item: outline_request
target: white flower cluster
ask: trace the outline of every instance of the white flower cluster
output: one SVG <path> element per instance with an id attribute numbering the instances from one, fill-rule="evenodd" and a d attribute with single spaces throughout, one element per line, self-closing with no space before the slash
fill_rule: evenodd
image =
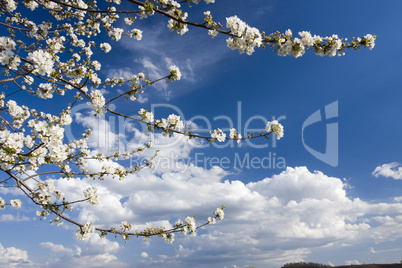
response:
<path id="1" fill-rule="evenodd" d="M 223 132 L 220 128 L 215 129 L 217 130 L 210 131 L 211 137 L 212 138 L 218 140 L 220 142 L 224 142 L 226 139 L 226 134 L 224 133 Z"/>
<path id="2" fill-rule="evenodd" d="M 17 8 L 16 4 L 14 0 L 6 0 L 5 3 L 5 5 L 8 11 L 11 12 L 15 11 L 16 7 Z"/>
<path id="3" fill-rule="evenodd" d="M 18 199 L 12 199 L 14 200 L 10 200 L 10 205 L 16 209 L 22 208 L 21 207 L 21 201 Z M 6 203 L 4 199 L 0 197 L 0 210 L 4 210 L 5 208 Z"/>
<path id="4" fill-rule="evenodd" d="M 10 205 L 16 209 L 22 208 L 21 207 L 21 201 L 18 199 L 12 199 L 14 200 L 10 200 Z"/>
<path id="5" fill-rule="evenodd" d="M 172 81 L 180 80 L 182 75 L 179 68 L 175 65 L 171 65 L 169 68 L 170 74 L 169 79 Z"/>
<path id="6" fill-rule="evenodd" d="M 166 241 L 164 242 L 171 244 L 169 243 L 173 243 L 175 238 L 175 234 L 173 233 L 163 233 L 161 237 Z"/>
<path id="7" fill-rule="evenodd" d="M 52 94 L 54 91 L 51 83 L 40 83 L 36 93 L 36 95 L 39 97 L 45 99 L 54 97 L 53 96 L 53 94 Z"/>
<path id="8" fill-rule="evenodd" d="M 172 31 L 170 32 L 175 32 L 175 30 L 178 34 L 183 35 L 189 30 L 187 24 L 176 21 L 177 20 L 169 19 L 167 27 Z M 168 11 L 169 14 L 176 17 L 178 19 L 182 21 L 186 20 L 188 16 L 188 12 L 177 12 L 177 8 L 180 8 L 180 4 L 175 1 L 169 0 L 172 8 Z"/>
<path id="9" fill-rule="evenodd" d="M 216 219 L 211 217 L 207 217 L 209 218 L 206 220 L 208 220 L 208 224 L 216 224 Z"/>
<path id="10" fill-rule="evenodd" d="M 138 6 L 140 10 L 141 11 L 139 15 L 140 15 L 140 19 L 144 19 L 148 17 L 148 16 L 152 16 L 156 13 L 155 12 L 154 10 L 147 11 L 146 8 L 145 8 L 142 6 Z"/>
<path id="11" fill-rule="evenodd" d="M 89 237 L 89 235 L 95 231 L 95 227 L 93 226 L 91 222 L 86 222 L 83 226 L 76 229 L 76 237 L 81 240 L 84 240 Z"/>
<path id="12" fill-rule="evenodd" d="M 284 136 L 284 129 L 282 125 L 276 120 L 274 120 L 270 122 L 267 122 L 266 129 L 266 131 L 271 132 L 276 134 L 278 140 Z"/>
<path id="13" fill-rule="evenodd" d="M 190 233 L 188 234 L 190 234 L 194 236 L 198 235 L 197 234 L 197 228 L 196 224 L 195 219 L 194 217 L 186 217 L 185 222 L 186 227 L 185 225 L 186 230 Z"/>
<path id="14" fill-rule="evenodd" d="M 51 204 L 51 194 L 59 200 L 63 198 L 64 194 L 61 190 L 56 190 L 55 188 L 52 180 L 48 180 L 44 182 L 46 183 L 38 183 L 38 186 L 41 191 L 36 192 L 34 196 L 36 200 L 38 203 L 43 205 L 47 204 Z"/>
<path id="15" fill-rule="evenodd" d="M 142 39 L 142 31 L 138 29 L 132 29 L 134 30 L 130 30 L 132 31 L 128 33 L 129 38 L 130 37 L 135 37 L 133 38 L 139 41 Z"/>
<path id="16" fill-rule="evenodd" d="M 4 65 L 13 70 L 17 70 L 18 66 L 19 66 L 21 61 L 19 57 L 13 53 L 15 52 L 11 51 L 14 50 L 16 46 L 16 44 L 11 38 L 2 36 L 1 38 L 0 36 L 0 62 L 3 66 Z"/>
<path id="17" fill-rule="evenodd" d="M 39 166 L 50 162 L 61 166 L 67 158 L 69 154 L 74 152 L 77 147 L 86 147 L 86 143 L 83 143 L 77 140 L 79 145 L 71 142 L 71 146 L 63 144 L 64 134 L 64 130 L 63 126 L 70 124 L 72 120 L 70 114 L 70 110 L 66 109 L 59 117 L 48 114 L 40 113 L 40 115 L 34 110 L 30 110 L 37 119 L 32 119 L 28 121 L 27 125 L 31 130 L 31 134 L 26 134 L 23 132 L 11 132 L 6 129 L 0 130 L 0 160 L 0 167 L 4 169 L 13 169 L 18 171 L 33 170 L 37 170 Z M 25 106 L 19 107 L 14 100 L 9 100 L 6 105 L 8 108 L 8 112 L 12 118 L 14 127 L 19 128 L 31 114 Z M 35 148 L 35 153 L 24 153 L 25 148 L 29 151 L 36 144 L 42 145 Z M 24 165 L 17 165 L 21 162 L 25 162 Z M 39 117 L 43 117 L 43 121 L 38 120 Z"/>
<path id="18" fill-rule="evenodd" d="M 40 121 L 30 120 L 28 122 L 28 126 L 32 127 L 33 131 L 37 136 L 41 140 L 45 146 L 43 146 L 37 149 L 34 154 L 29 156 L 29 161 L 33 169 L 37 169 L 39 165 L 41 165 L 50 161 L 56 164 L 61 164 L 68 156 L 70 150 L 69 145 L 63 144 L 64 134 L 64 128 L 57 124 L 50 123 L 50 124 L 44 121 Z"/>
<path id="19" fill-rule="evenodd" d="M 301 38 L 297 38 L 291 39 L 292 35 L 292 32 L 289 28 L 285 33 L 285 38 L 280 38 L 278 42 L 278 52 L 277 52 L 279 56 L 292 56 L 296 58 L 300 57 L 304 55 L 306 50 L 312 47 L 314 47 L 316 55 L 323 56 L 327 54 L 331 57 L 336 56 L 336 55 L 341 56 L 345 54 L 338 52 L 342 47 L 342 39 L 339 38 L 338 35 L 333 35 L 330 37 L 323 37 L 316 35 L 312 36 L 310 32 L 304 31 L 298 33 Z M 322 47 L 321 43 L 326 40 L 326 48 Z"/>
<path id="20" fill-rule="evenodd" d="M 173 114 L 170 114 L 167 119 L 164 118 L 160 120 L 157 120 L 155 121 L 157 126 L 166 130 L 171 129 L 175 130 L 180 131 L 184 128 L 184 124 L 182 120 L 179 118 L 181 117 Z"/>
<path id="21" fill-rule="evenodd" d="M 214 211 L 214 215 L 220 220 L 223 220 L 224 218 L 224 212 L 222 208 L 217 208 L 215 212 Z"/>
<path id="22" fill-rule="evenodd" d="M 97 205 L 99 202 L 99 195 L 96 194 L 96 188 L 90 187 L 85 190 L 84 191 L 84 196 L 89 200 L 90 204 L 95 205 Z"/>
<path id="23" fill-rule="evenodd" d="M 25 138 L 23 133 L 12 133 L 5 129 L 0 131 L 0 145 L 1 143 L 0 152 L 0 167 L 4 170 L 10 169 L 14 166 L 11 164 L 17 162 L 18 154 L 22 152 L 23 150 Z"/>
<path id="24" fill-rule="evenodd" d="M 180 220 L 177 220 L 174 226 L 179 229 L 180 229 L 181 233 L 185 234 L 189 233 L 195 236 L 196 236 L 197 228 L 195 220 L 195 217 L 186 217 L 184 224 L 183 221 L 179 219 Z"/>
<path id="25" fill-rule="evenodd" d="M 114 39 L 114 40 L 119 41 L 121 38 L 122 34 L 124 30 L 121 28 L 113 28 L 113 30 L 108 32 L 108 35 Z"/>
<path id="26" fill-rule="evenodd" d="M 25 120 L 29 118 L 30 114 L 29 110 L 28 112 L 28 107 L 24 106 L 20 106 L 13 100 L 9 100 L 6 105 L 8 109 L 8 113 L 13 117 L 12 122 L 13 120 L 13 126 L 16 128 L 20 128 L 23 124 Z"/>
<path id="27" fill-rule="evenodd" d="M 148 111 L 142 108 L 141 108 L 139 112 L 138 112 L 143 120 L 147 123 L 152 123 L 154 120 L 154 116 L 152 112 L 148 112 Z"/>
<path id="28" fill-rule="evenodd" d="M 101 49 L 105 51 L 105 53 L 108 53 L 111 49 L 111 48 L 110 44 L 106 43 L 101 43 L 100 46 Z"/>
<path id="29" fill-rule="evenodd" d="M 39 5 L 35 1 L 31 0 L 27 1 L 24 1 L 25 6 L 31 10 L 32 11 L 36 9 Z"/>
<path id="30" fill-rule="evenodd" d="M 52 60 L 52 56 L 47 52 L 41 49 L 28 53 L 28 60 L 32 61 L 34 70 L 33 69 L 33 73 L 37 73 L 41 75 L 50 75 L 53 71 L 54 61 Z"/>
<path id="31" fill-rule="evenodd" d="M 262 36 L 257 28 L 251 27 L 241 20 L 237 16 L 233 16 L 226 19 L 226 27 L 230 29 L 230 33 L 238 36 L 234 38 L 231 37 L 227 39 L 227 46 L 233 50 L 238 50 L 242 55 L 245 51 L 247 55 L 251 55 L 255 50 L 255 46 L 260 47 L 262 44 Z"/>
<path id="32" fill-rule="evenodd" d="M 183 35 L 189 30 L 187 24 L 180 23 L 172 19 L 171 18 L 168 22 L 167 28 L 168 27 L 173 33 L 176 30 L 178 34 Z M 181 18 L 184 20 L 186 17 Z M 186 12 L 185 14 L 187 14 Z"/>
<path id="33" fill-rule="evenodd" d="M 0 197 L 0 210 L 4 210 L 5 208 L 6 203 L 4 199 Z"/>
<path id="34" fill-rule="evenodd" d="M 219 32 L 218 33 L 217 29 L 211 29 L 213 30 L 208 30 L 208 35 L 209 35 L 213 38 L 217 36 Z"/>
<path id="35" fill-rule="evenodd" d="M 171 6 L 176 8 L 180 8 L 181 7 L 180 3 L 176 2 L 178 1 L 170 0 L 160 0 L 160 4 L 166 6 Z"/>
<path id="36" fill-rule="evenodd" d="M 369 47 L 370 51 L 371 50 L 374 48 L 375 44 L 375 37 L 373 35 L 369 34 L 367 34 L 367 35 L 363 37 L 363 40 L 359 37 L 360 38 L 356 38 L 356 41 L 360 43 L 360 42 L 364 41 L 363 42 L 363 43 L 365 47 Z"/>
<path id="37" fill-rule="evenodd" d="M 131 25 L 134 23 L 134 18 L 128 17 L 126 18 L 124 18 L 124 20 L 125 24 L 130 26 Z"/>
<path id="38" fill-rule="evenodd" d="M 235 128 L 231 128 L 233 129 L 230 129 L 230 132 L 229 137 L 233 139 L 236 139 L 238 144 L 239 142 L 240 144 L 242 137 L 242 135 L 241 134 L 237 134 L 237 130 Z"/>
<path id="39" fill-rule="evenodd" d="M 130 231 L 132 230 L 133 226 L 126 221 L 122 221 L 124 222 L 121 222 L 121 229 L 123 232 Z"/>
<path id="40" fill-rule="evenodd" d="M 103 106 L 105 105 L 105 99 L 103 95 L 100 90 L 95 90 L 91 92 L 92 104 L 91 102 L 87 102 L 87 104 L 89 107 L 93 107 L 96 113 L 102 114 L 103 110 Z"/>

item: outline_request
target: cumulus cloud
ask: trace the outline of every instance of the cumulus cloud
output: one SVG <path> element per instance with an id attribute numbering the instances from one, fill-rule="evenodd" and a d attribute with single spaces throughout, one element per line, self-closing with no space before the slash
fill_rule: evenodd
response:
<path id="1" fill-rule="evenodd" d="M 376 167 L 372 174 L 376 177 L 382 176 L 386 177 L 390 177 L 396 180 L 402 180 L 402 164 L 397 162 L 391 162 L 393 163 L 384 164 L 380 166 Z"/>
<path id="2" fill-rule="evenodd" d="M 41 247 L 49 249 L 51 252 L 58 253 L 62 253 L 73 254 L 74 252 L 74 250 L 70 248 L 66 248 L 66 247 L 60 244 L 55 244 L 51 242 L 43 242 L 39 244 Z"/>
<path id="3" fill-rule="evenodd" d="M 279 265 L 304 259 L 318 248 L 334 248 L 357 244 L 378 243 L 391 240 L 402 239 L 402 205 L 397 196 L 392 203 L 372 203 L 349 197 L 347 191 L 351 187 L 341 178 L 329 176 L 319 171 L 311 171 L 306 167 L 289 167 L 279 174 L 249 183 L 231 179 L 232 174 L 218 166 L 207 168 L 184 162 L 195 148 L 184 139 L 174 142 L 156 133 L 153 137 L 156 145 L 163 146 L 166 141 L 169 149 L 163 150 L 156 160 L 170 159 L 174 165 L 159 165 L 158 169 L 144 169 L 119 181 L 108 178 L 102 181 L 93 181 L 77 178 L 67 180 L 58 180 L 54 185 L 70 196 L 77 199 L 82 198 L 82 190 L 90 186 L 97 187 L 101 202 L 96 206 L 81 203 L 74 205 L 78 212 L 78 220 L 83 222 L 90 220 L 96 225 L 119 228 L 121 221 L 127 221 L 140 230 L 145 227 L 158 226 L 171 227 L 178 217 L 182 219 L 190 215 L 196 216 L 197 223 L 204 223 L 207 217 L 211 216 L 216 207 L 225 204 L 225 220 L 201 230 L 197 238 L 189 237 L 178 234 L 171 255 L 158 256 L 151 253 L 150 263 L 164 265 L 170 264 L 184 267 L 200 263 L 214 262 L 223 266 L 234 259 L 238 260 L 237 265 L 249 265 L 265 266 L 269 264 Z M 87 241 L 88 248 L 100 243 L 98 250 L 92 252 L 92 256 L 119 250 L 118 246 L 109 241 L 104 245 L 95 237 Z M 133 134 L 129 140 L 132 145 L 139 145 L 138 139 L 145 138 L 141 131 L 132 126 L 130 130 Z M 121 134 L 115 134 L 111 128 L 105 127 L 105 131 L 99 135 L 95 132 L 94 140 L 103 139 L 105 134 L 121 139 Z M 99 171 L 104 163 L 94 160 L 89 160 L 87 169 L 93 171 Z M 172 152 L 183 157 L 172 160 Z M 107 165 L 119 165 L 110 160 Z M 83 116 L 80 121 L 89 123 Z"/>
<path id="4" fill-rule="evenodd" d="M 12 247 L 4 248 L 0 243 L 0 266 L 5 267 L 20 267 L 31 266 L 32 262 L 28 259 L 28 255 L 27 251 Z"/>
<path id="5" fill-rule="evenodd" d="M 281 264 L 302 259 L 311 254 L 313 249 L 325 246 L 374 242 L 382 242 L 392 239 L 402 238 L 402 215 L 402 204 L 398 203 L 368 203 L 357 198 L 353 199 L 347 196 L 346 185 L 339 178 L 327 176 L 321 172 L 311 172 L 305 167 L 288 168 L 281 173 L 259 181 L 246 184 L 236 180 L 231 181 L 224 179 L 231 175 L 219 167 L 208 169 L 191 166 L 184 173 L 172 171 L 157 175 L 149 170 L 144 170 L 120 182 L 107 179 L 101 182 L 94 182 L 100 190 L 101 201 L 98 206 L 81 205 L 79 220 L 91 219 L 98 223 L 118 227 L 122 220 L 127 220 L 138 228 L 149 226 L 163 226 L 170 227 L 177 217 L 182 218 L 189 215 L 196 215 L 198 223 L 202 223 L 213 212 L 214 208 L 222 204 L 227 206 L 225 220 L 200 232 L 199 238 L 185 237 L 177 234 L 178 246 L 176 254 L 168 257 L 188 264 L 196 261 L 194 256 L 202 256 L 203 260 L 213 259 L 220 255 L 222 262 L 229 260 L 223 256 L 237 256 L 247 261 L 251 255 L 254 262 L 265 264 L 268 257 L 270 263 Z M 73 178 L 64 184 L 73 184 L 77 187 L 84 182 Z M 59 187 L 63 187 L 64 182 L 60 181 Z M 96 168 L 90 164 L 88 168 Z M 173 221 L 167 220 L 173 216 Z"/>
<path id="6" fill-rule="evenodd" d="M 124 263 L 120 262 L 116 256 L 110 253 L 118 251 L 121 248 L 117 242 L 113 242 L 105 238 L 100 238 L 98 234 L 94 234 L 87 240 L 77 242 L 78 246 L 74 249 L 66 247 L 60 244 L 55 244 L 49 241 L 40 243 L 41 248 L 49 249 L 51 253 L 47 262 L 40 265 L 42 267 L 115 267 L 127 267 Z"/>

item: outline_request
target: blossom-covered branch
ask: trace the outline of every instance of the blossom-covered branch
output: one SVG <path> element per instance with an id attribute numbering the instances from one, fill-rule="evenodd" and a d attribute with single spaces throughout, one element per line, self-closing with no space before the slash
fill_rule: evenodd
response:
<path id="1" fill-rule="evenodd" d="M 200 22 L 190 21 L 187 10 L 194 4 L 200 4 L 200 0 L 175 1 L 171 0 L 127 0 L 127 5 L 121 5 L 121 0 L 90 1 L 76 0 L 2 0 L 0 4 L 0 83 L 3 88 L 0 97 L 0 172 L 5 178 L 0 181 L 0 187 L 13 187 L 22 191 L 33 204 L 40 207 L 36 214 L 41 220 L 53 213 L 55 223 L 68 222 L 77 226 L 76 236 L 82 240 L 95 231 L 120 235 L 125 241 L 133 236 L 140 237 L 160 236 L 168 242 L 174 241 L 174 233 L 196 234 L 196 229 L 223 219 L 224 206 L 216 210 L 206 223 L 197 226 L 194 217 L 189 216 L 172 224 L 173 227 L 149 228 L 134 231 L 133 225 L 124 220 L 119 227 L 103 227 L 102 223 L 79 222 L 65 213 L 72 209 L 71 205 L 86 202 L 96 206 L 101 198 L 96 188 L 90 187 L 82 190 L 81 197 L 73 200 L 54 186 L 53 180 L 41 180 L 46 175 L 52 175 L 54 179 L 67 180 L 77 178 L 84 180 L 124 179 L 145 168 L 150 167 L 157 154 L 157 149 L 140 164 L 127 164 L 129 158 L 139 155 L 152 147 L 152 141 L 147 141 L 130 151 L 100 152 L 88 145 L 91 129 L 84 130 L 80 138 L 67 137 L 65 129 L 73 124 L 72 110 L 80 104 L 91 109 L 91 116 L 101 117 L 110 114 L 135 122 L 144 123 L 148 132 L 159 132 L 171 138 L 174 133 L 191 138 L 203 139 L 209 142 L 241 141 L 258 138 L 267 138 L 274 133 L 279 141 L 284 135 L 284 127 L 276 120 L 267 122 L 265 128 L 258 133 L 252 133 L 244 137 L 233 127 L 226 133 L 220 128 L 212 129 L 209 136 L 193 133 L 180 116 L 172 114 L 165 118 L 155 119 L 153 113 L 144 108 L 138 107 L 136 115 L 127 115 L 122 108 L 137 101 L 145 88 L 164 81 L 169 83 L 181 80 L 182 74 L 178 66 L 172 64 L 162 77 L 149 77 L 143 72 L 124 76 L 106 76 L 101 55 L 114 49 L 110 43 L 118 42 L 124 38 L 132 38 L 134 43 L 142 40 L 143 31 L 132 26 L 137 21 L 157 14 L 166 18 L 167 30 L 182 35 L 192 27 L 204 29 L 209 36 L 223 35 L 227 37 L 226 44 L 228 48 L 250 55 L 258 48 L 270 47 L 280 56 L 291 56 L 297 58 L 304 55 L 307 50 L 312 50 L 317 56 L 343 56 L 347 49 L 374 48 L 376 36 L 369 34 L 350 40 L 333 35 L 324 37 L 303 31 L 294 36 L 291 30 L 267 34 L 249 25 L 236 16 L 227 17 L 225 23 L 215 22 L 211 11 L 203 12 L 204 20 Z M 0 210 L 10 206 L 17 209 L 24 203 L 18 199 L 5 200 L 0 196 Z M 96 171 L 87 167 L 89 161 L 95 161 L 102 166 Z M 57 112 L 49 113 L 48 105 L 44 103 L 55 103 Z M 203 0 L 207 4 L 212 4 L 216 0 Z M 18 94 L 24 98 L 14 98 Z"/>

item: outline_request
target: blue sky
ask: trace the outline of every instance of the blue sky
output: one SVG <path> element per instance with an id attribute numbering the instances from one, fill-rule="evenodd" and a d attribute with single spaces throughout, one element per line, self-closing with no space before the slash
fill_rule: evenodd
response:
<path id="1" fill-rule="evenodd" d="M 116 110 L 133 115 L 141 108 L 154 109 L 156 118 L 165 117 L 171 113 L 181 113 L 185 120 L 195 119 L 192 126 L 205 129 L 207 120 L 213 129 L 230 127 L 227 118 L 231 118 L 235 127 L 248 128 L 262 129 L 266 126 L 262 119 L 282 118 L 286 136 L 277 142 L 264 140 L 221 148 L 195 141 L 192 145 L 177 137 L 169 140 L 155 134 L 155 145 L 169 143 L 160 154 L 159 162 L 169 158 L 174 165 L 146 170 L 122 182 L 109 180 L 98 182 L 76 180 L 56 181 L 56 185 L 72 195 L 89 185 L 98 187 L 102 202 L 96 207 L 81 205 L 71 214 L 82 222 L 92 218 L 96 224 L 117 225 L 126 218 L 138 226 L 148 223 L 155 225 L 174 223 L 176 219 L 195 214 L 201 222 L 223 203 L 227 206 L 225 220 L 199 231 L 197 237 L 178 235 L 172 245 L 154 238 L 148 242 L 132 238 L 127 244 L 111 236 L 102 240 L 96 235 L 85 241 L 75 240 L 75 228 L 65 223 L 61 228 L 36 219 L 34 208 L 21 196 L 24 207 L 18 211 L 8 208 L 0 213 L 0 227 L 3 231 L 0 240 L 0 263 L 6 266 L 19 261 L 21 265 L 40 267 L 225 267 L 253 265 L 257 267 L 279 267 L 288 262 L 302 261 L 339 265 L 350 263 L 393 263 L 402 260 L 402 182 L 401 165 L 402 109 L 400 45 L 402 36 L 400 32 L 402 3 L 396 0 L 383 2 L 362 0 L 337 2 L 307 1 L 218 0 L 212 5 L 200 4 L 189 10 L 189 19 L 203 20 L 202 12 L 210 10 L 215 20 L 224 23 L 226 17 L 236 15 L 248 24 L 268 33 L 291 29 L 294 35 L 303 30 L 323 36 L 335 34 L 349 38 L 377 34 L 375 49 L 347 50 L 344 57 L 319 57 L 309 50 L 302 58 L 279 57 L 270 49 L 258 49 L 251 57 L 226 48 L 226 37 L 219 35 L 212 40 L 204 30 L 192 28 L 183 37 L 168 32 L 166 19 L 158 16 L 134 23 L 134 27 L 143 30 L 143 40 L 123 39 L 120 43 L 111 42 L 113 50 L 106 55 L 100 53 L 103 75 L 129 75 L 143 71 L 155 79 L 166 73 L 170 64 L 179 66 L 183 74 L 182 80 L 167 85 L 163 82 L 145 90 L 141 102 L 117 105 Z M 74 132 L 89 124 L 94 127 L 93 141 L 97 142 L 96 150 L 109 152 L 115 148 L 122 134 L 126 134 L 124 146 L 130 146 L 140 139 L 142 126 L 137 124 L 111 124 L 114 118 L 108 116 L 98 121 L 91 121 L 85 108 L 75 112 Z M 337 124 L 339 131 L 336 136 L 337 165 L 331 165 L 313 156 L 303 145 L 302 132 L 305 144 L 318 152 L 325 153 L 327 124 Z M 303 129 L 303 123 L 318 109 L 325 120 L 325 106 L 337 102 L 337 117 L 315 123 Z M 236 160 L 252 159 L 277 162 L 269 167 L 238 167 Z M 8 198 L 18 196 L 6 189 L 0 189 L 0 194 Z M 90 168 L 96 170 L 100 163 L 90 162 Z M 110 140 L 109 146 L 101 146 L 106 137 Z M 67 103 L 72 100 L 67 97 L 58 99 Z M 112 96 L 113 92 L 107 90 L 104 96 Z M 60 107 L 48 106 L 56 111 Z"/>

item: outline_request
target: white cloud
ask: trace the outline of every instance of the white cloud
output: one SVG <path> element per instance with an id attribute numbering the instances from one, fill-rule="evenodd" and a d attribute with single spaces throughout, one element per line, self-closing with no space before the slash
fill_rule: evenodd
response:
<path id="1" fill-rule="evenodd" d="M 32 262 L 28 259 L 28 255 L 27 251 L 12 247 L 4 248 L 0 243 L 0 266 L 5 267 L 14 267 L 31 266 Z"/>
<path id="2" fill-rule="evenodd" d="M 128 267 L 128 265 L 122 262 L 120 262 L 116 256 L 109 253 L 102 253 L 104 254 L 88 255 L 83 255 L 79 256 L 75 255 L 64 255 L 60 257 L 51 259 L 45 264 L 42 264 L 41 267 L 55 267 L 64 268 L 75 267 L 79 268 L 94 267 Z"/>
<path id="3" fill-rule="evenodd" d="M 141 255 L 142 258 L 148 258 L 149 256 L 146 252 L 142 252 Z"/>
<path id="4" fill-rule="evenodd" d="M 1 215 L 0 216 L 0 222 L 17 222 L 28 221 L 31 219 L 25 216 L 16 215 L 8 214 L 3 214 Z"/>
<path id="5" fill-rule="evenodd" d="M 402 180 L 402 164 L 397 162 L 391 162 L 393 163 L 384 164 L 380 166 L 376 167 L 372 174 L 376 177 L 382 176 L 386 177 L 390 177 L 396 180 Z"/>
<path id="6" fill-rule="evenodd" d="M 127 265 L 119 261 L 117 257 L 110 253 L 118 251 L 121 247 L 117 242 L 113 242 L 105 238 L 100 238 L 98 234 L 93 234 L 89 239 L 82 241 L 77 241 L 76 249 L 68 248 L 63 245 L 50 242 L 44 242 L 40 243 L 41 247 L 49 249 L 51 253 L 48 260 L 45 264 L 41 264 L 41 267 L 114 267 L 126 267 Z"/>
<path id="7" fill-rule="evenodd" d="M 62 253 L 73 254 L 74 252 L 74 250 L 69 248 L 67 248 L 60 244 L 55 244 L 51 242 L 43 242 L 39 244 L 39 245 L 44 248 L 48 248 L 51 251 L 55 253 Z"/>
<path id="8" fill-rule="evenodd" d="M 75 204 L 79 212 L 78 219 L 83 222 L 89 220 L 103 226 L 119 228 L 121 221 L 126 220 L 139 229 L 152 226 L 162 226 L 169 227 L 179 218 L 183 219 L 190 215 L 195 215 L 198 224 L 203 223 L 219 205 L 226 204 L 225 220 L 202 230 L 196 238 L 177 235 L 173 254 L 150 258 L 151 263 L 179 263 L 184 267 L 194 264 L 200 255 L 206 263 L 215 260 L 219 255 L 219 264 L 226 265 L 228 261 L 234 258 L 240 260 L 237 265 L 250 265 L 264 266 L 271 262 L 278 265 L 303 259 L 312 254 L 315 248 L 326 248 L 331 249 L 348 245 L 378 243 L 402 238 L 402 205 L 397 196 L 394 203 L 369 203 L 357 198 L 350 198 L 346 192 L 351 187 L 340 178 L 330 177 L 319 171 L 311 172 L 305 167 L 288 168 L 279 174 L 254 182 L 246 184 L 237 180 L 230 180 L 232 174 L 217 166 L 209 168 L 199 167 L 185 162 L 194 148 L 184 139 L 173 142 L 157 133 L 153 138 L 158 146 L 168 145 L 155 160 L 172 159 L 172 155 L 183 156 L 174 160 L 177 165 L 158 166 L 157 170 L 145 169 L 120 181 L 107 178 L 103 181 L 90 181 L 82 179 L 59 180 L 55 185 L 74 199 L 82 199 L 82 190 L 90 186 L 96 186 L 101 199 L 99 205 Z M 123 137 L 133 146 L 138 146 L 145 135 L 131 125 L 132 138 Z M 108 135 L 121 139 L 123 135 L 114 133 L 112 128 L 102 127 L 99 133 L 94 131 L 94 142 Z M 105 245 L 92 252 L 92 256 L 120 249 L 109 241 Z M 88 170 L 99 171 L 102 164 L 92 159 L 88 164 Z M 87 240 L 87 250 L 100 242 Z M 88 122 L 85 117 L 81 117 L 81 122 Z M 110 160 L 110 165 L 118 165 Z"/>
<path id="9" fill-rule="evenodd" d="M 172 171 L 157 175 L 146 169 L 121 181 L 106 180 L 93 183 L 100 189 L 101 201 L 98 206 L 81 205 L 79 220 L 90 218 L 109 226 L 118 227 L 122 220 L 127 220 L 138 228 L 149 226 L 171 226 L 171 222 L 162 220 L 175 216 L 183 218 L 188 215 L 196 215 L 199 224 L 213 212 L 214 208 L 223 204 L 227 206 L 225 220 L 200 232 L 198 239 L 177 234 L 177 254 L 168 257 L 185 262 L 190 262 L 195 255 L 200 255 L 206 260 L 221 256 L 222 261 L 226 260 L 224 256 L 237 256 L 245 261 L 250 260 L 248 256 L 253 256 L 252 260 L 262 265 L 267 262 L 281 264 L 305 258 L 316 248 L 327 246 L 331 248 L 344 244 L 351 244 L 372 242 L 379 243 L 394 239 L 402 238 L 402 203 L 387 203 L 370 204 L 359 199 L 350 199 L 345 191 L 346 186 L 341 179 L 327 176 L 321 172 L 311 172 L 305 167 L 289 168 L 281 173 L 257 182 L 246 184 L 239 181 L 223 180 L 230 174 L 218 167 L 207 169 L 191 166 L 183 173 Z M 85 181 L 75 179 L 64 183 L 78 186 Z"/>
<path id="10" fill-rule="evenodd" d="M 360 265 L 360 262 L 357 260 L 349 260 L 345 262 L 347 265 Z"/>

